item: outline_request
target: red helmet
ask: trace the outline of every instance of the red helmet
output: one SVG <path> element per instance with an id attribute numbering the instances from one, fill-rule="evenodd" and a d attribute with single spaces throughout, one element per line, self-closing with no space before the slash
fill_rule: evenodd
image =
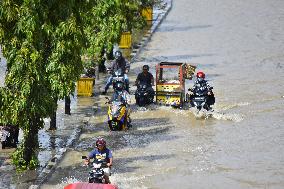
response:
<path id="1" fill-rule="evenodd" d="M 201 71 L 197 73 L 196 76 L 198 78 L 203 78 L 204 79 L 205 78 L 205 74 Z"/>
<path id="2" fill-rule="evenodd" d="M 103 138 L 98 138 L 100 139 L 97 139 L 96 144 L 97 148 L 99 146 L 104 146 L 105 147 L 106 146 L 106 142 Z"/>

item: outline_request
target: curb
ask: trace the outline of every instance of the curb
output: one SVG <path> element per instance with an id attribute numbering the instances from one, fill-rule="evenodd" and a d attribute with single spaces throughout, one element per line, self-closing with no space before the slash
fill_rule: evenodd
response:
<path id="1" fill-rule="evenodd" d="M 82 125 L 81 125 L 74 129 L 72 133 L 68 139 L 64 148 L 59 149 L 59 152 L 55 155 L 50 160 L 42 170 L 39 170 L 40 173 L 33 185 L 30 186 L 29 189 L 39 189 L 40 187 L 46 180 L 55 170 L 58 164 L 59 164 L 63 157 L 65 152 L 73 145 L 75 141 L 77 141 L 82 131 Z M 149 42 L 153 34 L 164 19 L 166 17 L 172 6 L 172 0 L 164 0 L 164 1 L 166 5 L 165 9 L 159 13 L 157 17 L 153 22 L 151 27 L 143 37 L 141 41 L 136 49 L 132 49 L 131 56 L 131 61 L 129 62 L 134 62 L 137 56 L 145 45 Z M 85 116 L 81 121 L 82 124 L 89 124 L 90 117 Z M 91 107 L 95 110 L 96 110 L 96 107 Z"/>
<path id="2" fill-rule="evenodd" d="M 82 129 L 82 126 L 79 126 L 75 129 L 74 129 L 72 133 L 66 142 L 66 146 L 63 148 L 59 149 L 59 150 L 56 155 L 54 155 L 46 165 L 46 166 L 41 169 L 43 170 L 40 170 L 40 174 L 39 175 L 35 181 L 34 184 L 29 187 L 29 189 L 39 189 L 40 187 L 46 180 L 55 170 L 57 166 L 62 159 L 64 155 L 64 154 L 74 143 L 79 137 L 81 133 Z M 89 117 L 84 117 L 84 119 L 80 122 L 84 123 L 84 120 L 89 120 Z"/>
<path id="3" fill-rule="evenodd" d="M 152 36 L 157 29 L 158 27 L 165 18 L 171 9 L 172 7 L 172 0 L 164 0 L 164 1 L 166 5 L 165 9 L 160 13 L 158 15 L 156 19 L 154 19 L 151 27 L 143 37 L 141 41 L 141 43 L 139 43 L 138 48 L 132 50 L 131 54 L 131 58 L 130 62 L 135 62 L 137 56 L 145 45 L 149 42 Z"/>

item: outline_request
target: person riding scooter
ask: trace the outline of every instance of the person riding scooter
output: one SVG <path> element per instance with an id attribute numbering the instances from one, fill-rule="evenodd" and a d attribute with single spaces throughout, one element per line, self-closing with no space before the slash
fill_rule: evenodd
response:
<path id="1" fill-rule="evenodd" d="M 113 161 L 112 151 L 106 147 L 106 141 L 102 138 L 98 138 L 96 142 L 96 148 L 90 152 L 88 156 L 85 160 L 85 164 L 87 165 L 90 163 L 90 159 L 94 158 L 95 160 L 104 161 L 106 162 L 107 167 L 103 169 L 104 173 L 105 184 L 109 184 L 111 183 L 109 179 L 110 173 L 110 169 L 112 165 Z"/>
<path id="2" fill-rule="evenodd" d="M 197 94 L 202 94 L 208 96 L 207 103 L 205 106 L 205 109 L 209 110 L 211 105 L 213 105 L 215 103 L 215 99 L 214 95 L 212 91 L 213 87 L 211 87 L 208 83 L 206 79 L 205 81 L 205 74 L 201 71 L 199 71 L 196 75 L 196 79 L 195 83 L 193 87 L 188 89 L 188 90 L 193 92 L 193 95 L 190 95 L 190 99 L 191 103 L 193 99 L 196 95 Z"/>
<path id="3" fill-rule="evenodd" d="M 154 79 L 153 75 L 149 72 L 149 66 L 147 65 L 143 65 L 142 69 L 144 70 L 140 73 L 139 73 L 135 82 L 135 85 L 139 85 L 137 84 L 144 82 L 142 83 L 146 83 L 149 86 L 154 86 Z"/>
<path id="4" fill-rule="evenodd" d="M 145 101 L 142 105 L 145 103 L 148 104 L 153 102 L 154 95 L 155 93 L 153 88 L 151 87 L 154 86 L 154 79 L 153 75 L 149 72 L 149 67 L 148 65 L 144 65 L 142 68 L 144 70 L 140 73 L 139 73 L 135 82 L 136 87 L 137 85 L 137 90 L 135 94 L 136 102 L 139 105 L 141 105 L 141 103 L 139 103 L 139 99 L 144 99 Z M 143 95 L 139 94 L 142 92 L 143 94 L 147 94 L 148 95 Z"/>
<path id="5" fill-rule="evenodd" d="M 121 51 L 116 51 L 115 54 L 115 60 L 111 63 L 111 67 L 108 69 L 111 74 L 119 69 L 121 69 L 124 76 L 126 87 L 126 89 L 129 93 L 129 80 L 127 74 L 129 72 L 130 66 L 129 62 L 123 57 Z M 101 94 L 106 94 L 109 87 L 112 84 L 113 76 L 112 74 L 108 79 L 103 93 Z"/>
<path id="6" fill-rule="evenodd" d="M 119 101 L 123 103 L 126 107 L 128 127 L 132 127 L 131 126 L 130 111 L 129 106 L 131 102 L 131 98 L 129 93 L 124 89 L 124 87 L 123 83 L 119 82 L 115 85 L 115 90 L 110 101 Z"/>

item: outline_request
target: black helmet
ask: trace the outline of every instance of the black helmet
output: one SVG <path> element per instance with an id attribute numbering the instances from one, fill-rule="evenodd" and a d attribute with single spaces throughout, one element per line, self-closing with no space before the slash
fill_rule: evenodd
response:
<path id="1" fill-rule="evenodd" d="M 149 66 L 147 65 L 143 65 L 143 70 L 145 70 L 149 71 Z"/>
<path id="2" fill-rule="evenodd" d="M 117 82 L 115 86 L 115 89 L 118 91 L 122 91 L 124 88 L 124 84 L 120 82 Z"/>
<path id="3" fill-rule="evenodd" d="M 114 56 L 116 60 L 120 60 L 122 58 L 122 54 L 121 51 L 116 51 Z"/>

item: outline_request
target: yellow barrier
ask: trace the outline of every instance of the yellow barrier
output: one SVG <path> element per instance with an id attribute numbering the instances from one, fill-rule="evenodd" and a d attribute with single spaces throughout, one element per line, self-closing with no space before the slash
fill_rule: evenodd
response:
<path id="1" fill-rule="evenodd" d="M 131 32 L 123 32 L 121 36 L 121 37 L 119 45 L 120 48 L 131 48 L 132 43 L 132 39 Z"/>
<path id="2" fill-rule="evenodd" d="M 156 86 L 156 90 L 160 92 L 181 92 L 182 90 L 180 86 L 180 85 L 163 84 L 162 84 L 157 84 Z"/>
<path id="3" fill-rule="evenodd" d="M 182 94 L 177 92 L 178 93 L 172 93 L 162 92 L 158 92 L 156 95 L 156 100 L 157 104 L 162 105 L 180 106 L 181 106 L 184 100 Z"/>
<path id="4" fill-rule="evenodd" d="M 153 19 L 153 8 L 151 7 L 146 7 L 148 8 L 143 8 L 142 11 L 142 16 L 145 17 L 146 21 L 152 21 Z"/>
<path id="5" fill-rule="evenodd" d="M 93 92 L 93 88 L 95 80 L 94 78 L 80 78 L 77 82 L 77 95 L 80 96 L 92 96 Z"/>

